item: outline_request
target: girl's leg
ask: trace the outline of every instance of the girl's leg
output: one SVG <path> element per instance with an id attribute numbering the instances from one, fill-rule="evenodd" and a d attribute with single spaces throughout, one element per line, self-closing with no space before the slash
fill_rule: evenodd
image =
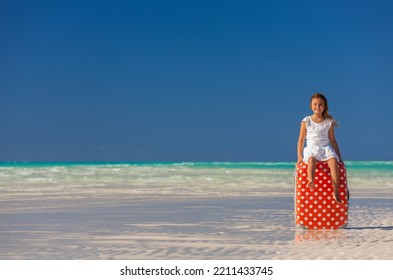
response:
<path id="1" fill-rule="evenodd" d="M 330 170 L 332 183 L 334 189 L 333 196 L 336 202 L 341 203 L 342 203 L 342 201 L 339 194 L 339 173 L 337 160 L 335 158 L 331 158 L 327 160 Z"/>
<path id="2" fill-rule="evenodd" d="M 308 160 L 308 166 L 307 170 L 308 180 L 308 184 L 307 186 L 311 189 L 309 190 L 314 190 L 315 186 L 314 184 L 315 170 L 316 165 L 317 161 L 315 158 L 311 157 Z"/>

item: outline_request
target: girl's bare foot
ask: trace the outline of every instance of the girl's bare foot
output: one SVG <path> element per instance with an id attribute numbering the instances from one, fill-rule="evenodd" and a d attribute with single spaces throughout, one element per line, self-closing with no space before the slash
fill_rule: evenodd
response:
<path id="1" fill-rule="evenodd" d="M 333 194 L 333 196 L 334 200 L 338 203 L 343 203 L 343 201 L 341 199 L 339 194 L 337 192 L 337 195 L 334 191 Z"/>

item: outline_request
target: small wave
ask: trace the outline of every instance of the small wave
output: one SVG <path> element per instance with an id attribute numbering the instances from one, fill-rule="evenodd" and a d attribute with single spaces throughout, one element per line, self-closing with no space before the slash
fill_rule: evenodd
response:
<path id="1" fill-rule="evenodd" d="M 348 168 L 351 169 L 361 169 L 380 170 L 380 171 L 387 170 L 393 170 L 393 161 L 346 161 L 345 163 Z"/>
<path id="2" fill-rule="evenodd" d="M 86 167 L 109 168 L 140 167 L 154 168 L 159 167 L 184 168 L 204 168 L 253 169 L 293 169 L 297 163 L 293 162 L 220 162 L 216 162 L 211 162 L 0 162 L 0 168 L 4 171 L 10 168 L 53 168 L 52 170 L 56 172 L 59 168 L 75 168 Z M 393 170 L 393 161 L 345 161 L 346 166 L 351 169 L 376 169 Z"/>

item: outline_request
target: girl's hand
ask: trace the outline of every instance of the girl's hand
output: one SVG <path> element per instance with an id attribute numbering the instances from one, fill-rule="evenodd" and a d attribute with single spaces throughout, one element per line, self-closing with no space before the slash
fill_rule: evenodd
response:
<path id="1" fill-rule="evenodd" d="M 298 157 L 298 159 L 297 164 L 298 164 L 303 161 L 303 157 Z"/>

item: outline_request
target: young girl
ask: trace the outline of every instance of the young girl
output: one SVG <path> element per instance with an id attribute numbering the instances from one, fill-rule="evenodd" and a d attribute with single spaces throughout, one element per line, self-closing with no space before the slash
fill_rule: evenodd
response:
<path id="1" fill-rule="evenodd" d="M 312 191 L 315 187 L 314 182 L 315 172 L 315 168 L 317 161 L 326 161 L 330 168 L 332 184 L 334 189 L 333 197 L 337 203 L 342 203 L 338 190 L 339 180 L 338 161 L 342 161 L 340 151 L 337 142 L 335 138 L 334 129 L 337 125 L 335 121 L 329 113 L 328 108 L 328 102 L 325 96 L 320 93 L 315 93 L 310 100 L 310 107 L 313 112 L 313 115 L 304 118 L 301 123 L 300 131 L 297 150 L 298 150 L 298 164 L 302 161 L 308 164 L 307 172 L 308 180 L 308 186 Z M 305 148 L 304 145 L 307 139 L 306 146 Z"/>

